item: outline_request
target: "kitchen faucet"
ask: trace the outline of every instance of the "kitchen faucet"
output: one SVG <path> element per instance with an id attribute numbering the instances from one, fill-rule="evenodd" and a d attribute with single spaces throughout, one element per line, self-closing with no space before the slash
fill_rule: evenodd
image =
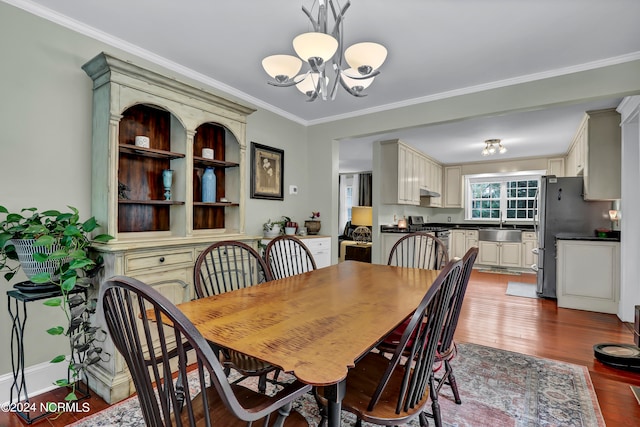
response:
<path id="1" fill-rule="evenodd" d="M 502 210 L 500 210 L 499 215 L 499 228 L 502 229 L 503 227 L 503 223 L 502 214 L 503 216 Z"/>

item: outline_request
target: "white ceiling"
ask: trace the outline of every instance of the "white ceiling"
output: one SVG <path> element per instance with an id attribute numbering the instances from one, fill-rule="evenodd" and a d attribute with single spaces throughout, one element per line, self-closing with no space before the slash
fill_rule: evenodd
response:
<path id="1" fill-rule="evenodd" d="M 264 108 L 306 125 L 334 120 L 460 94 L 640 59 L 640 0 L 408 0 L 393 2 L 382 0 L 353 0 L 345 16 L 344 41 L 346 46 L 361 41 L 379 42 L 388 48 L 388 57 L 366 98 L 354 98 L 342 90 L 334 101 L 305 102 L 305 97 L 294 88 L 277 88 L 266 84 L 268 77 L 260 65 L 263 57 L 277 53 L 294 54 L 291 41 L 297 34 L 311 30 L 301 6 L 311 7 L 312 0 L 260 0 L 238 1 L 184 0 L 112 0 L 99 2 L 82 0 L 2 0 L 163 66 L 175 72 L 222 90 L 260 108 Z M 374 139 L 402 138 L 443 163 L 478 161 L 483 139 L 502 138 L 510 151 L 502 158 L 557 154 L 565 151 L 584 110 L 618 105 L 617 99 L 585 105 L 479 119 L 346 141 L 341 144 L 341 170 L 365 170 L 366 166 L 346 163 L 350 157 L 360 157 Z"/>

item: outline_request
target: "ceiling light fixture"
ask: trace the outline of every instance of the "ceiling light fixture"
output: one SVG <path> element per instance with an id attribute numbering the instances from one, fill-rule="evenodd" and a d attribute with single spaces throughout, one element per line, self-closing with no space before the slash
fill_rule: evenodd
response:
<path id="1" fill-rule="evenodd" d="M 378 68 L 386 61 L 387 49 L 380 44 L 369 42 L 357 43 L 343 51 L 343 28 L 344 14 L 350 6 L 350 0 L 341 8 L 337 0 L 318 0 L 313 3 L 310 11 L 303 6 L 302 9 L 311 22 L 314 31 L 301 34 L 294 38 L 293 47 L 298 56 L 278 54 L 263 58 L 262 65 L 266 72 L 274 79 L 267 83 L 279 87 L 295 86 L 308 97 L 307 101 L 313 101 L 319 98 L 335 100 L 338 83 L 350 94 L 357 97 L 367 96 L 363 92 L 379 73 Z M 297 76 L 302 66 L 302 61 L 309 63 L 309 70 Z M 348 65 L 347 69 L 343 69 L 344 60 Z M 314 10 L 317 2 L 317 11 Z"/>
<path id="2" fill-rule="evenodd" d="M 503 154 L 508 150 L 502 144 L 500 139 L 489 139 L 485 141 L 485 146 L 481 153 L 484 156 L 492 155 L 498 152 L 499 154 Z"/>

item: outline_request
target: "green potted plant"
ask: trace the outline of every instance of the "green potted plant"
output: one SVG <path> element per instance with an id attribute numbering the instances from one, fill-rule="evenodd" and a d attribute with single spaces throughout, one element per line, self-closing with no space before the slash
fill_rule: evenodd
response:
<path id="1" fill-rule="evenodd" d="M 93 278 L 101 267 L 102 261 L 100 257 L 94 258 L 89 246 L 94 242 L 106 242 L 113 237 L 102 233 L 90 239 L 90 235 L 100 226 L 93 217 L 81 222 L 78 210 L 69 206 L 70 212 L 62 213 L 56 210 L 39 211 L 35 208 L 26 208 L 17 213 L 11 213 L 4 206 L 0 206 L 0 214 L 6 214 L 0 222 L 0 271 L 5 271 L 4 278 L 9 282 L 21 267 L 32 283 L 38 285 L 57 284 L 61 292 L 61 297 L 48 299 L 43 303 L 47 306 L 61 307 L 68 321 L 68 326 L 52 326 L 46 330 L 50 335 L 66 335 L 69 340 L 72 358 L 69 360 L 68 377 L 57 381 L 58 386 L 68 386 L 72 389 L 65 399 L 76 400 L 76 384 L 88 366 L 100 360 L 101 349 L 99 345 L 101 331 L 91 325 L 90 317 L 95 311 L 95 299 L 85 298 L 82 293 L 73 292 L 76 287 L 89 288 Z M 63 355 L 52 358 L 51 363 L 59 363 L 68 359 Z"/>
<path id="2" fill-rule="evenodd" d="M 291 219 L 286 216 L 282 216 L 280 221 L 272 221 L 269 218 L 263 225 L 264 237 L 270 238 L 279 236 L 284 232 L 286 227 L 288 223 L 291 223 Z"/>

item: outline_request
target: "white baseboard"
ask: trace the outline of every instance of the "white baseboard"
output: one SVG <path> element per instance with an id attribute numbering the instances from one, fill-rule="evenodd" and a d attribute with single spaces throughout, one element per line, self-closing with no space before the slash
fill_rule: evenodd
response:
<path id="1" fill-rule="evenodd" d="M 29 397 L 33 397 L 56 388 L 55 381 L 67 377 L 68 362 L 64 362 L 56 363 L 44 362 L 39 364 L 27 367 L 24 371 L 26 387 Z M 10 399 L 10 393 L 14 379 L 12 373 L 8 373 L 0 376 L 0 402 L 4 403 L 8 403 Z M 14 403 L 17 401 L 17 393 L 14 389 L 13 399 Z"/>

